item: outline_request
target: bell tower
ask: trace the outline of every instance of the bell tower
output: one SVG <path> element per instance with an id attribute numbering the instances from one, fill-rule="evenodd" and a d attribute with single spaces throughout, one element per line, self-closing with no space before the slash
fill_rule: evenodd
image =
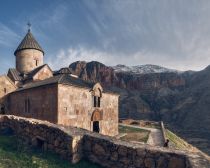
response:
<path id="1" fill-rule="evenodd" d="M 15 50 L 14 54 L 16 57 L 16 68 L 20 73 L 25 74 L 29 73 L 31 71 L 37 67 L 43 65 L 43 60 L 44 52 L 40 45 L 38 43 L 33 36 L 31 32 L 31 25 L 32 24 L 28 23 L 28 31 L 16 50 Z"/>

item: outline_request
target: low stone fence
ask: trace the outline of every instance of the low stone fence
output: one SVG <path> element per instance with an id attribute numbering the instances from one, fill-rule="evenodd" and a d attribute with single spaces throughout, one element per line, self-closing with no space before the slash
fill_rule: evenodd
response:
<path id="1" fill-rule="evenodd" d="M 82 159 L 86 159 L 92 162 L 97 163 L 103 167 L 112 168 L 122 168 L 126 167 L 135 168 L 201 168 L 209 168 L 210 166 L 209 159 L 208 161 L 205 157 L 198 153 L 191 154 L 189 153 L 175 150 L 171 150 L 159 147 L 151 147 L 151 146 L 125 142 L 108 136 L 102 135 L 81 129 L 69 127 L 68 129 L 43 121 L 32 119 L 26 119 L 21 117 L 9 116 L 0 116 L 0 131 L 4 131 L 10 129 L 27 145 L 32 146 L 40 147 L 46 150 L 50 150 L 55 152 L 59 154 L 59 155 L 73 163 L 76 163 Z"/>
<path id="2" fill-rule="evenodd" d="M 207 159 L 202 156 L 198 154 L 192 154 L 175 150 L 169 150 L 164 148 L 158 147 L 152 147 L 148 145 L 143 145 L 132 143 L 130 143 L 105 136 L 96 134 L 85 134 L 83 140 L 83 154 L 84 158 L 91 161 L 99 164 L 105 167 L 118 168 L 125 168 L 129 167 L 134 168 L 201 168 L 205 168 L 210 167 L 210 163 Z"/>
<path id="3" fill-rule="evenodd" d="M 164 142 L 166 142 L 167 138 L 166 139 L 166 134 L 165 130 L 166 132 L 165 127 L 163 121 L 161 121 L 160 124 L 163 137 Z"/>
<path id="4" fill-rule="evenodd" d="M 8 115 L 9 116 L 4 115 L 0 117 L 0 135 L 2 131 L 3 132 L 5 133 L 12 132 L 16 135 L 17 135 L 19 142 L 23 143 L 23 145 L 41 148 L 44 150 L 52 151 L 58 154 L 63 158 L 68 160 L 73 163 L 78 162 L 81 158 L 81 152 L 82 148 L 81 147 L 80 142 L 82 139 L 84 133 L 83 133 L 79 130 L 75 128 L 68 129 L 68 131 L 54 124 L 47 122 L 34 119 L 27 119 L 25 118 Z M 67 132 L 69 131 L 70 133 Z"/>

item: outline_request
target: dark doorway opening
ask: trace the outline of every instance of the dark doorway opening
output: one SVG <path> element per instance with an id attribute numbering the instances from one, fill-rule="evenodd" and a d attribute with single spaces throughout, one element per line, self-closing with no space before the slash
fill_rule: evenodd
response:
<path id="1" fill-rule="evenodd" d="M 36 147 L 39 149 L 43 150 L 44 148 L 44 140 L 40 138 L 36 138 Z"/>
<path id="2" fill-rule="evenodd" d="M 4 105 L 0 105 L 0 114 L 5 114 L 5 106 Z"/>
<path id="3" fill-rule="evenodd" d="M 98 132 L 99 134 L 100 130 L 99 125 L 99 121 L 93 121 L 93 132 Z"/>

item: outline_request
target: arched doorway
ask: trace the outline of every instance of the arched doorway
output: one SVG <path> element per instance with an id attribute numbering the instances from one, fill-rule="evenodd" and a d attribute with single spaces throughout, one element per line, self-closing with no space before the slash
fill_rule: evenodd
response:
<path id="1" fill-rule="evenodd" d="M 99 121 L 93 121 L 93 132 L 95 132 L 99 133 L 100 132 Z"/>
<path id="2" fill-rule="evenodd" d="M 101 129 L 100 126 L 100 122 L 102 119 L 102 112 L 98 110 L 95 110 L 92 115 L 91 119 L 92 127 L 92 131 L 95 132 L 100 133 Z"/>

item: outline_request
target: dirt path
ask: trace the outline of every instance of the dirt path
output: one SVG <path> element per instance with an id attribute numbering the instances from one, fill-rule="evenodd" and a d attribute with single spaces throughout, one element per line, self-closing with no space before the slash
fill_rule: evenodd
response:
<path id="1" fill-rule="evenodd" d="M 150 131 L 150 134 L 148 139 L 147 144 L 154 146 L 163 146 L 164 142 L 163 136 L 161 131 L 160 129 L 152 128 L 143 127 L 130 125 L 124 124 L 120 124 L 120 125 L 129 127 L 138 128 Z"/>

